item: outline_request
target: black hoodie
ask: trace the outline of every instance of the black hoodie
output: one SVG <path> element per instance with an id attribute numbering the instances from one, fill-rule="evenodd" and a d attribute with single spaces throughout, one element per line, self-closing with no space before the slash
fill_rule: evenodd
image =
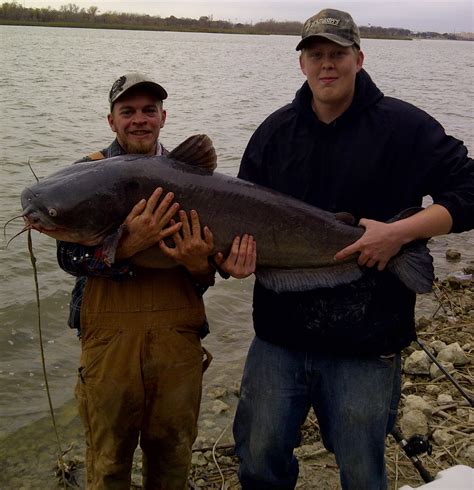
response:
<path id="1" fill-rule="evenodd" d="M 293 102 L 270 115 L 254 133 L 243 156 L 239 177 L 290 195 L 331 212 L 349 211 L 356 219 L 365 218 L 387 221 L 405 209 L 421 206 L 423 197 L 430 194 L 435 202 L 447 208 L 453 219 L 453 232 L 459 232 L 474 228 L 474 161 L 467 156 L 467 150 L 459 140 L 446 135 L 441 125 L 425 112 L 400 100 L 384 96 L 363 69 L 357 76 L 354 100 L 349 108 L 331 124 L 320 123 L 311 107 L 312 94 L 307 81 L 298 92 Z M 369 270 L 364 278 L 349 285 L 305 292 L 276 294 L 256 282 L 254 293 L 253 314 L 256 334 L 264 340 L 302 350 L 330 352 L 334 354 L 386 354 L 398 351 L 415 338 L 414 321 L 415 295 L 390 273 Z"/>

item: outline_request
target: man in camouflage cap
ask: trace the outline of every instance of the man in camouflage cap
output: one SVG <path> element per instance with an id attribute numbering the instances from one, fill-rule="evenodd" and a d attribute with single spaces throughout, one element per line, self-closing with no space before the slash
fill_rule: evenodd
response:
<path id="1" fill-rule="evenodd" d="M 384 96 L 362 67 L 364 59 L 357 25 L 348 13 L 326 8 L 306 21 L 297 48 L 300 52 L 300 67 L 307 79 L 293 101 L 266 118 L 251 138 L 243 156 L 239 173 L 240 178 L 277 190 L 334 213 L 349 212 L 366 231 L 360 239 L 335 255 L 342 262 L 337 277 L 344 276 L 344 259 L 356 254 L 364 273 L 362 278 L 336 287 L 278 293 L 265 288 L 257 279 L 254 286 L 253 317 L 256 336 L 250 348 L 244 372 L 234 426 L 236 453 L 240 459 L 239 478 L 243 489 L 294 489 L 298 476 L 298 463 L 293 452 L 300 439 L 300 428 L 312 406 L 318 419 L 321 437 L 326 448 L 335 454 L 343 490 L 382 490 L 387 488 L 384 455 L 386 434 L 393 428 L 400 395 L 400 352 L 416 338 L 414 318 L 415 293 L 386 271 L 386 264 L 404 247 L 417 248 L 410 242 L 442 234 L 465 231 L 474 228 L 474 165 L 461 141 L 446 135 L 441 125 L 426 113 L 400 100 Z M 422 207 L 423 197 L 428 194 L 434 199 L 432 205 L 410 216 L 403 210 Z M 428 256 L 426 249 L 424 255 L 416 253 L 415 268 Z M 303 274 L 325 274 L 320 270 Z M 303 271 L 285 271 L 297 275 Z"/>

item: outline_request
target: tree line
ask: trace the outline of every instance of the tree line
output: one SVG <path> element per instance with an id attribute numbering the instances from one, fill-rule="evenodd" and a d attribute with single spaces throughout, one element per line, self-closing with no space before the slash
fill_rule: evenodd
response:
<path id="1" fill-rule="evenodd" d="M 171 16 L 166 17 L 111 11 L 100 13 L 97 6 L 82 8 L 73 3 L 64 4 L 57 10 L 50 7 L 44 8 L 35 8 L 25 7 L 15 0 L 10 2 L 4 2 L 0 7 L 0 24 L 35 25 L 105 28 L 188 31 L 232 33 L 261 34 L 301 35 L 302 22 L 292 21 L 276 21 L 272 19 L 251 24 L 241 23 L 234 23 L 223 20 L 214 20 L 212 16 L 202 16 L 197 19 Z M 360 26 L 361 37 L 410 39 L 416 37 L 423 37 L 427 38 L 440 37 L 451 39 L 456 39 L 455 35 L 432 33 L 414 33 L 407 29 L 390 27 L 370 26 Z"/>

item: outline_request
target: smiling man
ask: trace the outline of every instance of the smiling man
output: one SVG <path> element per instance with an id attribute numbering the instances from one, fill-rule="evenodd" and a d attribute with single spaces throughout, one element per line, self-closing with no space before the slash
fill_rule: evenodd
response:
<path id="1" fill-rule="evenodd" d="M 202 295 L 214 281 L 215 268 L 208 260 L 213 248 L 211 231 L 206 227 L 201 230 L 198 214 L 191 209 L 191 217 L 174 202 L 174 195 L 159 188 L 147 199 L 135 205 L 124 222 L 126 230 L 120 239 L 113 265 L 104 259 L 104 244 L 92 247 L 58 241 L 58 265 L 77 278 L 70 305 L 69 325 L 79 331 L 82 349 L 76 391 L 80 415 L 85 429 L 87 490 L 130 490 L 133 455 L 139 442 L 143 456 L 143 489 L 186 490 L 200 404 L 203 374 L 210 361 L 210 356 L 200 345 L 208 330 Z M 110 113 L 107 120 L 116 137 L 108 147 L 81 160 L 75 164 L 127 154 L 165 155 L 169 153 L 158 140 L 166 119 L 163 103 L 168 94 L 161 85 L 140 73 L 129 73 L 119 78 L 113 85 L 109 95 Z M 237 236 L 227 259 L 218 254 L 214 259 L 226 273 L 236 277 L 249 274 L 255 267 L 255 250 L 252 237 L 244 236 L 241 241 Z M 134 266 L 131 259 L 137 253 L 161 242 L 167 237 L 173 237 L 176 247 L 162 246 L 162 251 L 177 263 L 170 269 L 149 269 Z M 204 146 L 195 150 L 196 159 L 210 157 Z"/>
<path id="2" fill-rule="evenodd" d="M 277 293 L 266 288 L 256 279 L 253 302 L 253 319 L 256 336 L 251 345 L 245 367 L 234 427 L 237 454 L 241 461 L 239 476 L 243 490 L 294 489 L 298 476 L 298 463 L 292 452 L 298 443 L 300 427 L 312 406 L 316 414 L 324 445 L 336 455 L 343 490 L 381 490 L 387 487 L 384 459 L 385 436 L 393 426 L 400 394 L 400 351 L 415 339 L 414 316 L 415 294 L 384 270 L 388 260 L 409 242 L 451 232 L 460 232 L 474 228 L 474 164 L 462 142 L 445 134 L 441 125 L 426 113 L 400 100 L 384 96 L 364 69 L 359 30 L 349 13 L 327 9 L 306 20 L 299 44 L 301 70 L 307 79 L 292 102 L 269 116 L 254 133 L 242 158 L 239 177 L 277 190 L 332 212 L 350 212 L 366 231 L 358 241 L 336 254 L 335 261 L 358 253 L 358 263 L 369 268 L 363 278 L 348 285 L 301 292 Z M 409 208 L 421 208 L 423 196 L 430 194 L 435 204 L 413 215 L 398 215 Z"/>

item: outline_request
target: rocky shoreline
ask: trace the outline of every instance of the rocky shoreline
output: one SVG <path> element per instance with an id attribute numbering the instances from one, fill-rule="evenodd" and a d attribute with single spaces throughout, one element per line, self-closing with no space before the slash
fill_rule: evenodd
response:
<path id="1" fill-rule="evenodd" d="M 420 434 L 432 447 L 431 455 L 423 454 L 418 456 L 431 476 L 458 463 L 474 467 L 474 410 L 460 391 L 439 370 L 419 344 L 414 343 L 403 351 L 402 399 L 400 404 L 398 425 L 407 439 L 414 434 Z M 461 271 L 451 274 L 443 281 L 437 280 L 430 298 L 423 297 L 423 315 L 417 318 L 417 334 L 422 343 L 450 373 L 468 397 L 472 397 L 474 354 L 474 262 Z M 237 460 L 234 454 L 231 427 L 239 392 L 238 382 L 227 383 L 215 365 L 206 375 L 198 437 L 193 452 L 193 463 L 189 487 L 193 489 L 238 489 Z M 50 418 L 45 418 L 19 430 L 0 441 L 0 488 L 20 490 L 44 488 L 61 488 L 56 472 L 55 455 L 58 451 Z M 317 419 L 311 411 L 302 429 L 302 441 L 296 452 L 301 465 L 297 489 L 339 489 L 338 472 L 334 457 L 324 449 L 320 439 Z M 74 400 L 57 410 L 57 422 L 65 453 L 63 457 L 73 484 L 80 488 L 84 488 L 84 442 Z M 398 488 L 407 484 L 414 487 L 424 484 L 420 475 L 393 437 L 388 436 L 386 448 L 387 470 L 391 488 Z M 132 488 L 140 488 L 140 451 L 136 450 Z M 236 380 L 240 378 L 242 367 L 238 362 L 230 375 Z"/>

